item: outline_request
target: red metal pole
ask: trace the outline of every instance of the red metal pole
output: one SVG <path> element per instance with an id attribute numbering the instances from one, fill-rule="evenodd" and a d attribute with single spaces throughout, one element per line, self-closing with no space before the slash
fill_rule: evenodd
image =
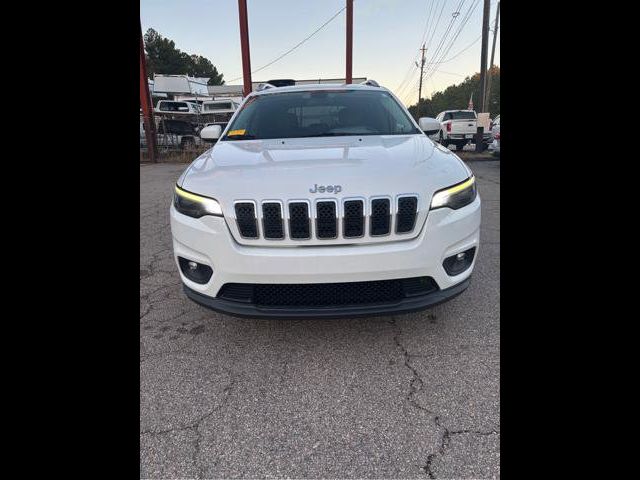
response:
<path id="1" fill-rule="evenodd" d="M 238 0 L 240 30 L 243 73 L 243 88 L 244 96 L 249 95 L 252 91 L 251 69 L 250 60 L 249 38 L 248 31 L 248 20 L 246 0 Z"/>
<path id="2" fill-rule="evenodd" d="M 141 25 L 140 26 L 140 101 L 142 109 L 148 150 L 151 161 L 155 163 L 157 159 L 155 123 L 153 113 L 153 106 L 149 92 L 143 39 Z"/>
<path id="3" fill-rule="evenodd" d="M 353 36 L 353 0 L 346 0 L 346 84 L 352 84 L 352 58 Z"/>

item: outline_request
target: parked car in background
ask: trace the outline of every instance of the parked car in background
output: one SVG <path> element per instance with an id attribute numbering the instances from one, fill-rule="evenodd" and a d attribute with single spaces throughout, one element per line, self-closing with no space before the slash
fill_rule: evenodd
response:
<path id="1" fill-rule="evenodd" d="M 155 111 L 161 113 L 172 113 L 195 114 L 200 114 L 200 107 L 197 103 L 191 102 L 182 101 L 164 100 L 160 100 L 156 106 Z"/>
<path id="2" fill-rule="evenodd" d="M 491 123 L 490 131 L 493 137 L 496 133 L 500 131 L 500 115 L 497 115 L 493 120 Z"/>
<path id="3" fill-rule="evenodd" d="M 441 128 L 439 132 L 429 137 L 446 147 L 452 144 L 455 145 L 457 150 L 461 150 L 468 143 L 473 140 L 477 131 L 477 113 L 473 110 L 449 110 L 439 113 L 435 118 L 440 122 Z M 484 141 L 488 144 L 491 140 L 491 136 L 490 132 L 485 132 L 483 136 Z"/>
<path id="4" fill-rule="evenodd" d="M 198 128 L 190 122 L 170 119 L 163 119 L 158 122 L 156 130 L 156 145 L 163 147 L 173 147 L 187 150 L 193 148 L 198 145 L 202 145 L 202 141 L 199 135 Z M 145 131 L 143 123 L 141 121 L 140 132 L 140 147 L 147 147 Z"/>
<path id="5" fill-rule="evenodd" d="M 489 148 L 493 151 L 494 155 L 500 156 L 500 114 L 492 121 L 491 128 L 491 134 L 493 141 Z"/>
<path id="6" fill-rule="evenodd" d="M 499 156 L 500 154 L 500 132 L 497 132 L 494 137 L 493 144 L 492 142 L 491 148 L 495 156 Z"/>

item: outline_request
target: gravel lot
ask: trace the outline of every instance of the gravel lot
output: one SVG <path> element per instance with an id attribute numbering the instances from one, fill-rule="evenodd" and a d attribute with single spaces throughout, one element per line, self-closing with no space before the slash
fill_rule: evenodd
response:
<path id="1" fill-rule="evenodd" d="M 498 478 L 500 474 L 500 406 L 499 399 L 500 323 L 500 161 L 468 162 L 478 178 L 483 205 L 482 242 L 471 286 L 456 299 L 421 313 L 366 319 L 322 320 L 250 320 L 233 318 L 204 309 L 188 300 L 182 293 L 179 276 L 172 257 L 168 212 L 173 184 L 186 165 L 162 164 L 140 166 L 140 478 L 253 478 L 280 477 L 313 478 Z"/>

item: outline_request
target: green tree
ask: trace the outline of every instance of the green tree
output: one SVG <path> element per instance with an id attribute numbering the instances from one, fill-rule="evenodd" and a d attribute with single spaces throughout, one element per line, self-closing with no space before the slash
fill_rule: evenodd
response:
<path id="1" fill-rule="evenodd" d="M 154 73 L 172 75 L 188 75 L 198 77 L 210 77 L 208 85 L 220 85 L 224 84 L 223 76 L 212 63 L 209 59 L 198 55 L 190 55 L 176 48 L 174 41 L 164 37 L 151 27 L 144 35 L 144 39 L 148 74 L 151 78 Z"/>
<path id="2" fill-rule="evenodd" d="M 211 61 L 202 56 L 196 55 L 191 55 L 190 60 L 189 75 L 197 77 L 210 77 L 208 84 L 211 85 L 224 85 L 223 76 L 211 62 Z"/>
<path id="3" fill-rule="evenodd" d="M 481 102 L 480 99 L 480 75 L 477 73 L 470 77 L 466 77 L 460 84 L 449 86 L 443 91 L 436 92 L 428 99 L 423 99 L 419 105 L 419 116 L 435 117 L 439 113 L 445 110 L 460 109 L 467 109 L 472 92 L 474 107 L 477 111 Z M 492 118 L 500 114 L 500 67 L 494 66 L 489 73 L 492 75 L 492 81 L 488 108 Z M 408 107 L 411 114 L 417 119 L 418 117 L 418 105 L 415 104 Z"/>

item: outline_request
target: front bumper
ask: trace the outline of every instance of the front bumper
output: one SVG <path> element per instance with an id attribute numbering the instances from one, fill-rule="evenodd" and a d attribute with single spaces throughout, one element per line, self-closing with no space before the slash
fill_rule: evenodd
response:
<path id="1" fill-rule="evenodd" d="M 195 301 L 208 307 L 237 315 L 254 316 L 345 316 L 418 310 L 438 303 L 458 294 L 466 288 L 478 254 L 477 249 L 472 265 L 459 275 L 449 276 L 442 266 L 444 259 L 479 245 L 480 209 L 480 196 L 471 204 L 458 210 L 440 209 L 430 211 L 419 235 L 413 239 L 385 243 L 324 246 L 272 247 L 244 246 L 235 242 L 224 218 L 209 216 L 196 219 L 178 213 L 172 205 L 170 215 L 175 262 L 178 256 L 210 266 L 213 270 L 212 278 L 204 285 L 193 282 L 180 273 L 187 295 Z M 330 311 L 318 312 L 307 309 L 303 312 L 290 309 L 261 309 L 216 298 L 222 286 L 229 283 L 276 284 L 301 284 L 355 282 L 409 278 L 424 276 L 434 278 L 439 290 L 419 298 L 406 299 L 391 305 L 340 307 L 340 312 Z"/>
<path id="2" fill-rule="evenodd" d="M 183 284 L 184 293 L 193 301 L 203 306 L 219 312 L 240 317 L 255 318 L 337 318 L 387 315 L 407 313 L 418 311 L 431 307 L 451 299 L 463 292 L 468 286 L 470 282 L 470 277 L 453 286 L 444 290 L 439 290 L 431 293 L 384 304 L 329 307 L 289 307 L 285 308 L 260 306 L 210 297 L 197 292 Z"/>

